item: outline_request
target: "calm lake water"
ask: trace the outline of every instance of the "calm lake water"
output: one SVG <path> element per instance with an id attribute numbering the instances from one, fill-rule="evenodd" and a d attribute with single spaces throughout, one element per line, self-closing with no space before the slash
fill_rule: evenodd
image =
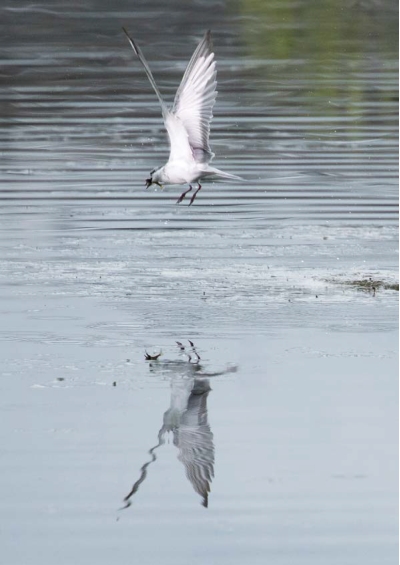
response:
<path id="1" fill-rule="evenodd" d="M 283 564 L 397 564 L 398 274 L 398 59 L 397 4 L 385 0 L 343 1 L 140 2 L 93 0 L 84 3 L 51 1 L 3 3 L 0 9 L 1 51 L 0 80 L 0 393 L 1 435 L 0 504 L 2 561 L 8 565 L 137 563 L 141 565 Z M 244 182 L 205 184 L 192 207 L 175 204 L 182 187 L 144 190 L 149 171 L 167 161 L 168 145 L 156 96 L 120 28 L 124 24 L 142 47 L 162 93 L 170 103 L 190 57 L 205 30 L 212 29 L 218 68 L 218 91 L 211 136 L 216 166 L 245 178 Z"/>

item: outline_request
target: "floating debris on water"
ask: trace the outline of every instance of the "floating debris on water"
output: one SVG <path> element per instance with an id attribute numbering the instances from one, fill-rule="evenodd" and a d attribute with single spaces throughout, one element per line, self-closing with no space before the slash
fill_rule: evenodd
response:
<path id="1" fill-rule="evenodd" d="M 373 293 L 374 296 L 377 290 L 388 290 L 399 291 L 399 283 L 381 280 L 370 277 L 366 278 L 357 279 L 349 280 L 331 280 L 327 282 L 341 284 L 353 287 L 358 290 L 369 292 Z"/>

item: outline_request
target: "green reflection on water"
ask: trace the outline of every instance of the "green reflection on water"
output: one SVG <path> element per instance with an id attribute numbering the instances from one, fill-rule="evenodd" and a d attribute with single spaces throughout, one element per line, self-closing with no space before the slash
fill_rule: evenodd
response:
<path id="1" fill-rule="evenodd" d="M 288 85 L 292 84 L 300 103 L 313 114 L 331 116 L 369 117 L 366 107 L 384 103 L 381 110 L 374 110 L 374 120 L 379 112 L 387 117 L 388 112 L 394 117 L 397 113 L 396 106 L 397 98 L 398 9 L 397 2 L 386 0 L 334 0 L 294 1 L 242 0 L 235 4 L 242 18 L 242 30 L 246 56 L 259 62 L 254 70 L 259 80 L 254 86 L 269 92 L 280 89 L 273 84 L 286 84 L 281 103 L 291 96 Z M 262 79 L 269 81 L 268 90 Z"/>
<path id="2" fill-rule="evenodd" d="M 364 57 L 368 55 L 386 55 L 393 59 L 397 59 L 398 33 L 398 17 L 397 2 L 378 0 L 361 1 L 341 0 L 288 1 L 242 0 L 238 6 L 244 21 L 246 40 L 254 57 L 273 59 L 294 59 L 305 58 L 315 63 L 329 61 L 336 56 Z"/>

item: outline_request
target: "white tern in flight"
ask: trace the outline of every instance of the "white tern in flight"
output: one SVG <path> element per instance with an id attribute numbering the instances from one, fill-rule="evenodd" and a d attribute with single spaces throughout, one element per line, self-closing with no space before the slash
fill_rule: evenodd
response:
<path id="1" fill-rule="evenodd" d="M 164 121 L 169 136 L 170 152 L 168 162 L 163 166 L 153 170 L 146 182 L 146 189 L 153 184 L 160 185 L 189 184 L 189 189 L 182 193 L 176 203 L 181 203 L 187 193 L 191 191 L 193 183 L 197 183 L 197 188 L 191 198 L 189 205 L 193 203 L 198 192 L 201 188 L 200 180 L 209 177 L 243 180 L 239 177 L 225 172 L 209 165 L 214 156 L 209 146 L 210 123 L 213 116 L 212 111 L 216 98 L 216 64 L 212 47 L 210 31 L 207 31 L 194 53 L 188 65 L 176 94 L 172 110 L 166 106 L 158 89 L 150 69 L 137 43 L 131 38 L 126 30 L 122 28 L 128 39 L 132 48 L 142 64 L 153 88 L 160 102 Z"/>

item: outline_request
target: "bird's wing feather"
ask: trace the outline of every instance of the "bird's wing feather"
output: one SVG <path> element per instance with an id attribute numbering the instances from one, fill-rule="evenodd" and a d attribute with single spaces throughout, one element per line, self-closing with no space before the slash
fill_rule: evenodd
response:
<path id="1" fill-rule="evenodd" d="M 122 28 L 131 46 L 144 68 L 148 78 L 159 100 L 170 143 L 169 161 L 183 159 L 187 161 L 193 159 L 200 163 L 208 163 L 213 157 L 209 144 L 210 123 L 212 118 L 212 109 L 214 105 L 217 93 L 216 88 L 216 71 L 210 31 L 207 32 L 195 51 L 188 65 L 175 97 L 173 109 L 171 113 L 163 100 L 147 62 L 140 48 L 124 28 Z"/>
<path id="2" fill-rule="evenodd" d="M 178 160 L 180 159 L 189 160 L 193 159 L 193 153 L 189 143 L 189 137 L 184 125 L 180 119 L 170 112 L 163 100 L 148 64 L 140 48 L 134 40 L 129 35 L 125 28 L 122 28 L 133 50 L 139 59 L 144 68 L 148 78 L 159 100 L 162 109 L 162 113 L 169 138 L 170 144 L 170 160 Z"/>
<path id="3" fill-rule="evenodd" d="M 172 114 L 183 123 L 188 136 L 188 140 L 194 159 L 201 163 L 208 163 L 213 157 L 209 144 L 210 123 L 213 116 L 212 111 L 217 96 L 216 65 L 212 48 L 210 31 L 207 31 L 194 53 L 189 63 L 175 97 Z M 174 142 L 171 138 L 171 147 Z"/>
<path id="4" fill-rule="evenodd" d="M 124 27 L 121 28 L 127 37 L 130 44 L 133 50 L 139 59 L 144 68 L 148 78 L 160 102 L 164 119 L 169 113 L 168 109 L 165 104 L 159 91 L 151 71 L 143 54 L 140 48 L 130 36 Z"/>
<path id="5" fill-rule="evenodd" d="M 189 141 L 188 133 L 182 121 L 172 113 L 168 112 L 168 114 L 164 116 L 165 125 L 168 133 L 170 144 L 170 150 L 169 161 L 176 161 L 183 160 L 189 162 L 193 159 L 194 156 Z"/>

